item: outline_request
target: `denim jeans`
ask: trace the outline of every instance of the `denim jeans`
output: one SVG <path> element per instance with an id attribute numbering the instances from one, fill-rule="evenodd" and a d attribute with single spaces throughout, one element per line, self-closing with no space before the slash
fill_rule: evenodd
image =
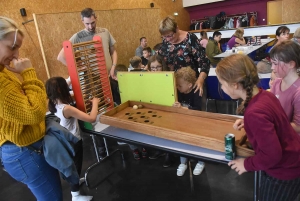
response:
<path id="1" fill-rule="evenodd" d="M 3 164 L 6 170 L 14 179 L 27 185 L 38 201 L 61 201 L 63 200 L 61 184 L 59 175 L 57 170 L 51 167 L 46 161 L 43 155 L 36 152 L 26 147 L 19 147 L 12 143 L 6 141 L 0 148 L 0 152 L 2 152 L 2 158 Z M 42 140 L 32 144 L 31 146 L 37 149 L 42 146 Z"/>

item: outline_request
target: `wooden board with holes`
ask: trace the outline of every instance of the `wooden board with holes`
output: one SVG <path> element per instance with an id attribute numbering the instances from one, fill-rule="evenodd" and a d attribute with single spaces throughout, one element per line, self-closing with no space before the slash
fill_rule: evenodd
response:
<path id="1" fill-rule="evenodd" d="M 225 145 L 224 144 L 224 138 L 227 133 L 232 133 L 235 135 L 236 143 L 237 155 L 240 156 L 246 157 L 254 155 L 254 151 L 245 147 L 239 145 L 240 140 L 244 134 L 244 132 L 234 130 L 232 126 L 237 117 L 213 113 L 189 110 L 178 108 L 153 104 L 137 102 L 135 101 L 128 101 L 101 115 L 100 122 L 106 124 L 117 127 L 170 140 L 171 140 L 210 149 L 224 152 Z M 143 107 L 139 109 L 133 109 L 133 105 L 142 105 Z"/>

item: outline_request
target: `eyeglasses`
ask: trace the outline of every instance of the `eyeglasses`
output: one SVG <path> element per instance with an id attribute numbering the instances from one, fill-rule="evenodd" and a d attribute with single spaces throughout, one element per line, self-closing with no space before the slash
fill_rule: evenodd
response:
<path id="1" fill-rule="evenodd" d="M 164 36 L 160 36 L 164 39 L 169 38 L 172 38 L 173 37 L 175 33 L 174 33 Z"/>
<path id="2" fill-rule="evenodd" d="M 16 44 L 17 35 L 18 29 L 15 30 L 14 41 L 12 47 L 12 49 L 14 49 Z"/>
<path id="3" fill-rule="evenodd" d="M 151 71 L 161 70 L 162 68 L 162 66 L 157 66 L 155 67 L 150 67 L 151 69 Z"/>

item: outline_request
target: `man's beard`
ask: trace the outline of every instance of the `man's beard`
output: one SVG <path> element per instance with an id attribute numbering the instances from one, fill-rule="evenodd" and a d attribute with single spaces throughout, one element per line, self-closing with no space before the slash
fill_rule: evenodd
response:
<path id="1" fill-rule="evenodd" d="M 88 31 L 94 33 L 95 32 L 95 28 L 91 29 L 88 29 Z"/>

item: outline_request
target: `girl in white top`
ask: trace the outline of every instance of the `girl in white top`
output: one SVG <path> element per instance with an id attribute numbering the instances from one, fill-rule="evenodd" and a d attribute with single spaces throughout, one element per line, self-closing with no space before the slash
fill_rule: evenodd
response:
<path id="1" fill-rule="evenodd" d="M 99 98 L 94 98 L 91 100 L 92 108 L 90 114 L 85 113 L 72 106 L 73 100 L 69 92 L 69 88 L 67 83 L 65 79 L 61 77 L 53 77 L 46 81 L 46 91 L 48 99 L 49 99 L 48 106 L 50 112 L 53 113 L 61 119 L 60 124 L 71 132 L 75 136 L 80 140 L 75 144 L 74 149 L 75 152 L 74 161 L 79 176 L 81 174 L 81 170 L 83 155 L 82 139 L 81 138 L 80 131 L 78 123 L 78 119 L 83 121 L 92 123 L 96 121 L 98 109 Z M 86 196 L 80 195 L 79 190 L 79 181 L 77 185 L 72 185 L 71 187 L 72 201 L 88 201 L 92 199 L 92 196 Z"/>

